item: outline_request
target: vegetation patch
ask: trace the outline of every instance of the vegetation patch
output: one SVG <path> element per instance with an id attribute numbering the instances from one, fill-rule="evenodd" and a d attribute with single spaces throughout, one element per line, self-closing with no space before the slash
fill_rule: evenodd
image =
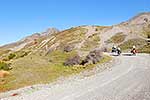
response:
<path id="1" fill-rule="evenodd" d="M 52 52 L 47 56 L 47 60 L 48 58 L 52 63 L 59 64 L 63 64 L 65 60 L 76 55 L 78 53 L 76 51 L 64 52 L 60 50 L 57 50 Z"/>
<path id="2" fill-rule="evenodd" d="M 6 70 L 6 71 L 10 70 L 10 64 L 8 64 L 4 62 L 0 61 L 0 70 Z"/>
<path id="3" fill-rule="evenodd" d="M 95 64 L 101 60 L 103 56 L 103 55 L 101 50 L 94 50 L 90 52 L 89 53 L 84 60 L 83 59 L 81 65 L 94 64 Z"/>
<path id="4" fill-rule="evenodd" d="M 16 58 L 21 58 L 26 56 L 32 51 L 17 51 L 19 52 L 15 52 L 16 56 Z"/>
<path id="5" fill-rule="evenodd" d="M 144 45 L 143 47 L 139 48 L 139 52 L 142 53 L 150 53 L 150 45 Z"/>
<path id="6" fill-rule="evenodd" d="M 118 46 L 123 50 L 132 49 L 133 46 L 137 46 L 135 47 L 140 48 L 147 44 L 147 42 L 143 39 L 137 38 L 135 39 L 131 39 L 127 41 L 126 41 L 120 45 Z"/>
<path id="7" fill-rule="evenodd" d="M 100 39 L 99 34 L 96 33 L 96 34 L 91 35 L 93 36 L 89 36 L 87 40 L 86 40 L 81 48 L 82 51 L 89 51 L 93 49 L 98 47 L 100 43 Z"/>
<path id="8" fill-rule="evenodd" d="M 66 76 L 79 73 L 80 72 L 88 69 L 92 69 L 95 65 L 96 66 L 95 64 L 85 65 L 87 66 L 77 65 L 71 67 L 69 66 L 64 66 L 63 63 L 66 59 L 67 58 L 77 53 L 74 51 L 72 51 L 68 53 L 64 53 L 61 51 L 57 51 L 50 53 L 47 57 L 43 56 L 39 56 L 35 54 L 29 55 L 21 59 L 18 59 L 11 63 L 13 68 L 14 69 L 10 70 L 11 75 L 8 76 L 3 79 L 5 82 L 5 84 L 1 85 L 0 86 L 0 92 L 16 89 L 26 86 L 28 86 L 38 84 L 43 84 L 48 83 L 54 81 L 58 78 L 64 76 Z M 100 60 L 99 64 L 109 61 L 111 58 L 107 56 Z"/>
<path id="9" fill-rule="evenodd" d="M 79 43 L 85 38 L 85 34 L 87 31 L 88 30 L 80 27 L 75 27 L 77 28 L 74 28 L 61 32 L 58 34 L 56 36 L 55 42 L 58 42 L 59 40 L 60 46 L 58 47 L 62 47 L 57 49 L 62 49 L 67 45 L 72 45 L 70 44 L 74 45 L 72 44 L 76 43 L 74 44 Z"/>
<path id="10" fill-rule="evenodd" d="M 85 66 L 80 65 L 84 68 L 86 69 L 84 70 L 90 70 L 96 66 L 97 65 L 102 64 L 108 62 L 112 59 L 110 56 L 104 55 L 101 59 L 100 61 L 95 64 L 92 63 L 84 65 Z"/>
<path id="11" fill-rule="evenodd" d="M 105 28 L 109 28 L 109 26 L 94 26 L 96 27 L 95 30 L 96 31 L 100 31 L 104 29 Z"/>
<path id="12" fill-rule="evenodd" d="M 12 50 L 0 50 L 0 56 L 4 54 L 6 54 L 10 52 Z"/>
<path id="13" fill-rule="evenodd" d="M 64 66 L 71 66 L 76 65 L 80 65 L 81 61 L 81 57 L 78 55 L 76 55 L 72 57 L 67 59 L 64 63 Z"/>
<path id="14" fill-rule="evenodd" d="M 16 54 L 14 53 L 10 53 L 8 56 L 9 61 L 10 60 L 14 58 L 15 56 L 16 58 Z"/>
<path id="15" fill-rule="evenodd" d="M 2 58 L 3 61 L 10 61 L 12 59 L 16 59 L 24 57 L 28 55 L 31 51 L 16 51 L 18 52 L 14 52 L 4 56 Z"/>
<path id="16" fill-rule="evenodd" d="M 126 35 L 121 32 L 122 33 L 118 33 L 110 38 L 110 39 L 105 42 L 109 43 L 120 43 L 124 41 L 126 37 Z"/>
<path id="17" fill-rule="evenodd" d="M 150 24 L 147 24 L 144 28 L 143 26 L 143 30 L 142 35 L 143 35 L 147 38 L 150 38 Z"/>

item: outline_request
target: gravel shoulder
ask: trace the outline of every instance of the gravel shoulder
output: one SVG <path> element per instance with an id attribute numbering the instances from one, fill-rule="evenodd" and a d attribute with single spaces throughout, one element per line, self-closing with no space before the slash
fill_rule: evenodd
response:
<path id="1" fill-rule="evenodd" d="M 103 67 L 96 67 L 93 71 L 89 72 L 82 73 L 82 75 L 73 76 L 67 79 L 62 78 L 62 81 L 61 79 L 56 83 L 44 85 L 40 85 L 32 86 L 16 90 L 1 94 L 0 95 L 1 100 L 53 100 L 150 100 L 150 77 L 149 79 L 150 73 L 150 55 L 146 54 L 139 54 L 136 56 L 122 56 L 114 57 L 114 61 L 110 62 L 111 64 L 102 65 L 102 66 L 106 66 L 108 67 L 104 67 L 103 71 L 99 69 Z M 13 96 L 7 97 L 9 95 L 13 93 L 18 93 L 18 95 L 17 96 Z M 8 98 L 3 98 L 6 97 Z"/>

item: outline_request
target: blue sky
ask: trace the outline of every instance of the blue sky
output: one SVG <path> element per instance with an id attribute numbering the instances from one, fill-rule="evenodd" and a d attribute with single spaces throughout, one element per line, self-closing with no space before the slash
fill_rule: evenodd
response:
<path id="1" fill-rule="evenodd" d="M 110 25 L 119 23 L 123 21 L 125 21 L 137 14 L 143 12 L 149 12 L 150 10 L 150 0 L 0 0 L 0 45 L 16 41 L 24 37 L 34 33 L 36 32 L 40 32 L 44 31 L 48 28 L 51 27 L 55 27 L 61 30 L 69 28 L 73 26 L 86 25 Z"/>

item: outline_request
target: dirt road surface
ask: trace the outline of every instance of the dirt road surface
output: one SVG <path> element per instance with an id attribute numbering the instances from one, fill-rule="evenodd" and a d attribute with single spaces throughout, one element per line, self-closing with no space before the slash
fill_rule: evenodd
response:
<path id="1" fill-rule="evenodd" d="M 127 56 L 127 55 L 115 57 L 114 58 L 117 62 L 110 68 L 100 73 L 98 73 L 89 77 L 81 79 L 74 81 L 68 81 L 64 82 L 61 84 L 57 84 L 53 86 L 46 86 L 31 93 L 26 92 L 21 95 L 0 99 L 3 100 L 150 100 L 150 55 L 146 54 L 139 54 L 136 56 Z"/>

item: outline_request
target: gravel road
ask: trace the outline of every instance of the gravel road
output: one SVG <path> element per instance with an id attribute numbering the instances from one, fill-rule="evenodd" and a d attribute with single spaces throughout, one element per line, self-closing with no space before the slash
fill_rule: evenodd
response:
<path id="1" fill-rule="evenodd" d="M 127 56 L 127 55 L 115 57 L 114 58 L 117 62 L 114 63 L 112 67 L 94 75 L 82 79 L 72 80 L 67 80 L 67 81 L 60 84 L 50 85 L 51 86 L 48 85 L 44 87 L 32 89 L 32 92 L 28 93 L 27 91 L 17 96 L 13 96 L 1 99 L 2 100 L 150 100 L 150 55 L 146 54 L 139 54 L 136 56 Z M 16 90 L 15 89 L 14 93 L 18 91 Z M 5 92 L 3 95 L 4 97 Z M 0 97 L 1 98 L 2 94 Z"/>

